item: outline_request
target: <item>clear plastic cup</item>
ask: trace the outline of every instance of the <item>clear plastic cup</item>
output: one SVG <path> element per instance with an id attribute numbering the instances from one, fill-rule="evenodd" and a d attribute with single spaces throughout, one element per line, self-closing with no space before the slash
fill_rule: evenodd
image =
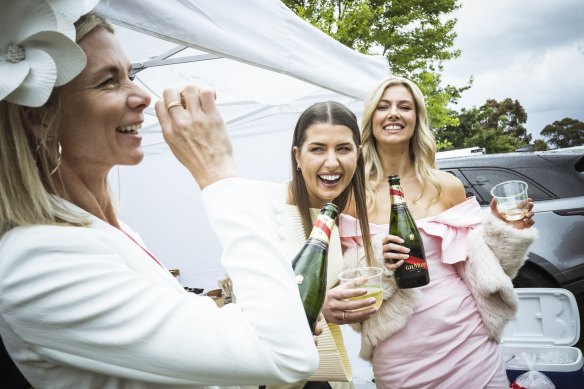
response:
<path id="1" fill-rule="evenodd" d="M 376 301 L 374 305 L 378 310 L 382 302 L 382 277 L 383 269 L 376 267 L 361 267 L 358 268 L 346 270 L 339 274 L 339 279 L 342 284 L 350 284 L 349 287 L 354 288 L 365 288 L 368 292 L 364 295 L 350 298 L 350 300 L 362 300 L 374 297 Z"/>
<path id="2" fill-rule="evenodd" d="M 519 220 L 525 217 L 528 212 L 528 184 L 522 181 L 515 180 L 513 181 L 506 181 L 496 185 L 491 190 L 491 194 L 496 200 L 497 209 L 503 216 L 506 220 L 513 221 Z"/>

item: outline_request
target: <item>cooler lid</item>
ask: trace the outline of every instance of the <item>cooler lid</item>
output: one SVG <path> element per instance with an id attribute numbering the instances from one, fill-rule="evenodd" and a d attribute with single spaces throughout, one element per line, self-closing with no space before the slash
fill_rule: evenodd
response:
<path id="1" fill-rule="evenodd" d="M 532 346 L 548 345 L 553 346 L 572 346 L 578 341 L 580 334 L 580 321 L 576 299 L 570 291 L 562 288 L 515 288 L 519 301 L 518 313 L 507 325 L 503 332 L 501 344 L 509 345 Z"/>

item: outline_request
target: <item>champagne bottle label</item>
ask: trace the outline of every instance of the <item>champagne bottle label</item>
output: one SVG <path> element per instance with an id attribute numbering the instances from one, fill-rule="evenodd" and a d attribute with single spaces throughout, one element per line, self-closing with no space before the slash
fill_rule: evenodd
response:
<path id="1" fill-rule="evenodd" d="M 317 246 L 321 249 L 327 251 L 329 243 L 332 229 L 335 223 L 334 219 L 322 214 L 315 220 L 311 233 L 306 242 L 307 245 L 312 245 Z M 296 280 L 299 286 L 304 282 L 304 276 L 300 274 L 296 274 Z"/>
<path id="2" fill-rule="evenodd" d="M 314 224 L 314 227 L 310 234 L 309 238 L 313 238 L 321 240 L 328 243 L 330 239 L 332 229 L 335 223 L 334 219 L 329 217 L 326 215 L 319 215 L 317 219 Z"/>
<path id="3" fill-rule="evenodd" d="M 401 190 L 399 186 L 394 186 L 390 187 L 390 194 L 392 201 L 392 205 L 397 205 L 402 204 L 406 205 L 405 196 L 402 190 Z"/>
<path id="4" fill-rule="evenodd" d="M 404 260 L 404 264 L 401 266 L 405 266 L 405 270 L 412 271 L 416 271 L 422 269 L 428 269 L 428 266 L 426 261 L 418 257 L 410 255 L 407 259 Z"/>

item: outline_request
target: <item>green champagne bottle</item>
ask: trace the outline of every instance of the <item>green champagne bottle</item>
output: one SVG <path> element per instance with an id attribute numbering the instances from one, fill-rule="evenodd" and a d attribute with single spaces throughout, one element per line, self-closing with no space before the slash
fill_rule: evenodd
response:
<path id="1" fill-rule="evenodd" d="M 338 214 L 338 208 L 335 204 L 326 203 L 315 221 L 312 230 L 304 245 L 292 261 L 292 266 L 295 272 L 301 298 L 311 331 L 314 333 L 316 324 L 325 298 L 327 279 L 327 260 L 328 248 L 332 229 L 336 222 Z"/>
<path id="2" fill-rule="evenodd" d="M 388 178 L 390 188 L 391 210 L 389 230 L 389 234 L 401 237 L 404 241 L 403 245 L 410 249 L 409 256 L 400 267 L 395 270 L 394 275 L 398 287 L 403 289 L 419 287 L 428 284 L 430 280 L 423 243 L 420 234 L 413 217 L 408 208 L 405 200 L 403 191 L 400 184 L 400 179 L 398 175 L 393 175 Z"/>

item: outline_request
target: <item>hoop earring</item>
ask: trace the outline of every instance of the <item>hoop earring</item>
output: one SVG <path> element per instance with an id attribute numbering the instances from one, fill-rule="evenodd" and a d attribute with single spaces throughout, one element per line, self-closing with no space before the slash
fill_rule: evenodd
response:
<path id="1" fill-rule="evenodd" d="M 296 170 L 299 171 L 301 170 L 300 164 L 299 166 L 298 164 Z"/>
<path id="2" fill-rule="evenodd" d="M 50 172 L 51 177 L 59 168 L 62 161 L 62 147 L 59 140 L 57 139 L 58 151 L 57 164 Z"/>
<path id="3" fill-rule="evenodd" d="M 59 140 L 56 138 L 51 137 L 40 141 L 35 150 L 35 154 L 34 159 L 35 159 L 35 163 L 38 163 L 37 156 L 38 156 L 41 149 L 41 147 L 46 147 L 46 144 L 51 141 L 56 140 L 57 144 L 58 155 L 57 156 L 57 162 L 55 167 L 49 171 L 50 176 L 54 175 L 59 168 L 62 161 L 62 147 Z"/>

